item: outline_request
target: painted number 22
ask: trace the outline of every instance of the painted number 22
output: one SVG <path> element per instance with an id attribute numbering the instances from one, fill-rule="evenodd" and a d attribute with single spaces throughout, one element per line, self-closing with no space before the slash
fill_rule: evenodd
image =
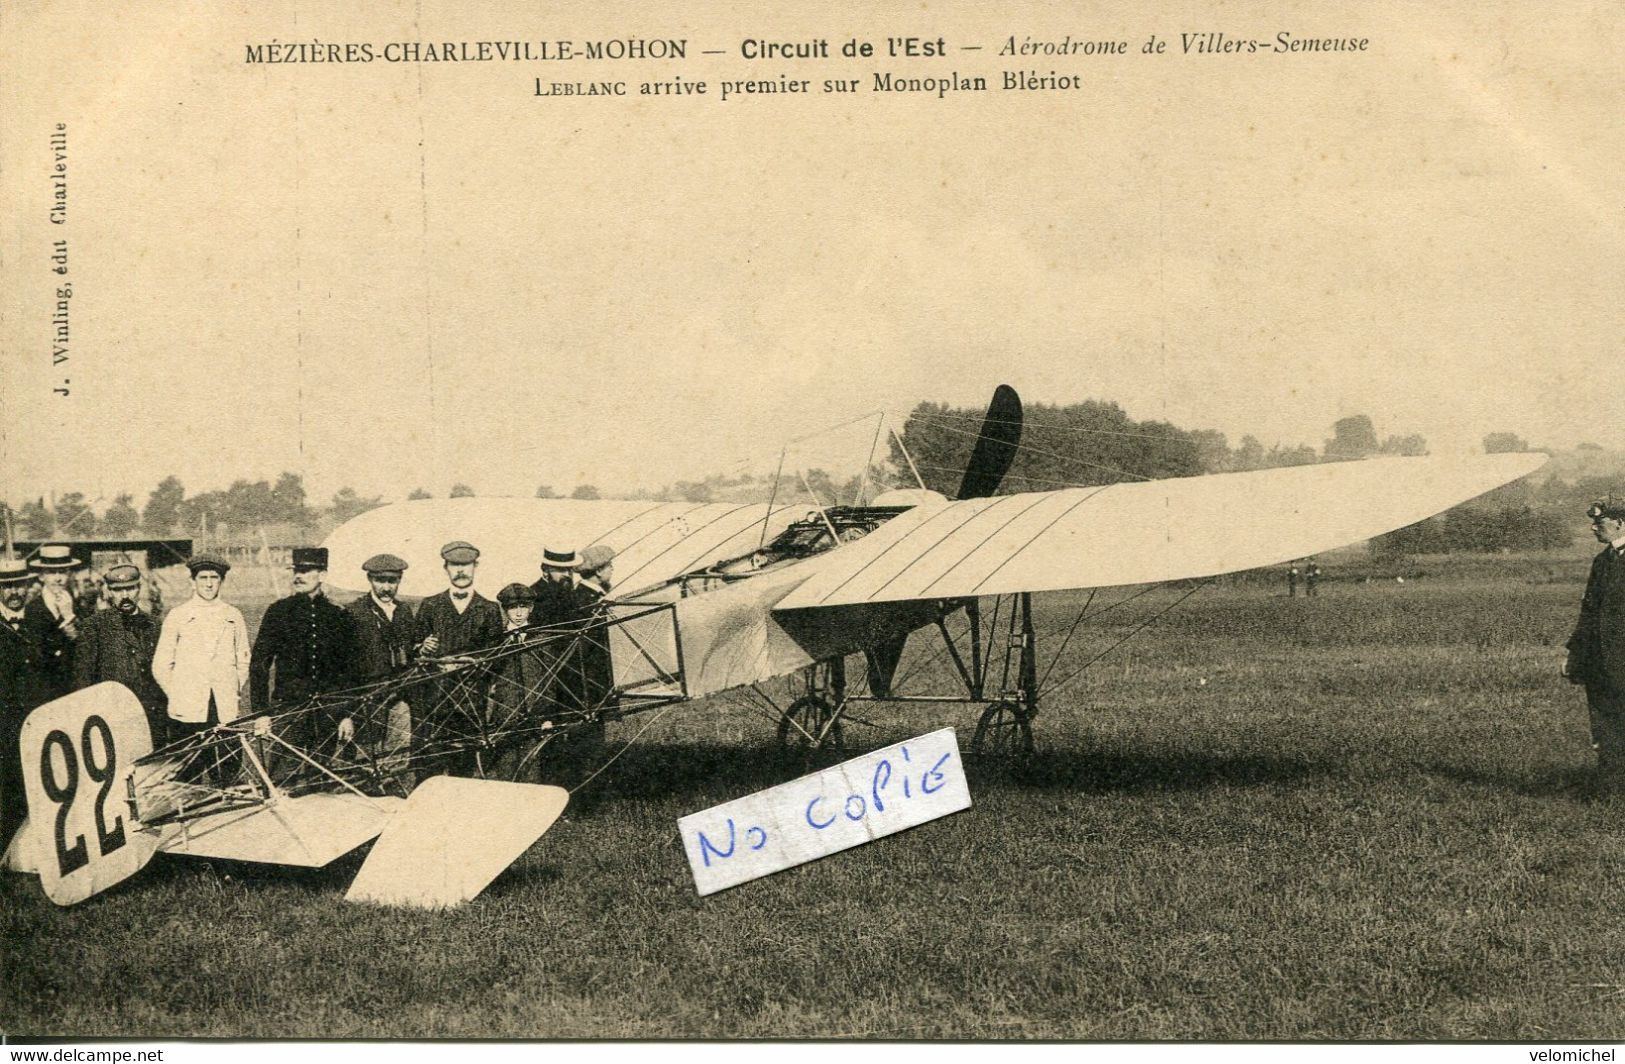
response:
<path id="1" fill-rule="evenodd" d="M 89 864 L 86 838 L 80 834 L 70 846 L 66 834 L 68 817 L 78 791 L 80 760 L 68 733 L 54 729 L 46 737 L 41 750 L 41 781 L 48 798 L 59 806 L 55 822 L 55 847 L 60 873 L 64 877 Z M 112 829 L 107 828 L 103 806 L 114 782 L 115 752 L 111 729 L 101 716 L 92 715 L 86 718 L 81 738 L 84 771 L 91 781 L 101 785 L 96 797 L 94 810 L 99 854 L 104 857 L 126 844 L 123 817 L 115 817 Z M 60 750 L 65 776 L 62 780 L 57 777 L 52 749 Z M 104 757 L 98 762 L 92 736 L 99 732 Z"/>

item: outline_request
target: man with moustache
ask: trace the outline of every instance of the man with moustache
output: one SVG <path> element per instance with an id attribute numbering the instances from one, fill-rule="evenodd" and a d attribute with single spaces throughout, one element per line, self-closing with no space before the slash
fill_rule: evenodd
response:
<path id="1" fill-rule="evenodd" d="M 294 547 L 291 561 L 293 593 L 268 606 L 254 643 L 250 673 L 251 705 L 261 712 L 293 708 L 316 694 L 344 687 L 353 682 L 358 643 L 354 616 L 325 596 L 324 583 L 328 560 L 327 548 Z M 280 734 L 293 745 L 306 751 L 338 743 L 339 720 L 317 720 L 306 713 L 291 718 Z"/>
<path id="2" fill-rule="evenodd" d="M 42 702 L 63 696 L 73 689 L 73 652 L 79 633 L 75 598 L 69 586 L 71 573 L 81 564 L 64 544 L 48 544 L 41 547 L 36 557 L 29 563 L 41 582 L 39 595 L 25 606 L 25 624 L 40 653 Z"/>
<path id="3" fill-rule="evenodd" d="M 414 652 L 414 618 L 410 609 L 396 600 L 407 561 L 388 553 L 372 556 L 362 564 L 371 591 L 345 606 L 356 626 L 357 646 L 354 671 L 356 680 L 363 683 L 382 680 L 410 666 Z M 404 776 L 404 761 L 409 752 L 411 735 L 411 709 L 403 699 L 384 709 L 384 719 L 357 721 L 347 718 L 338 722 L 339 741 L 355 743 L 367 757 L 375 758 L 385 776 L 393 780 L 398 790 L 409 791 L 412 785 Z"/>
<path id="4" fill-rule="evenodd" d="M 454 541 L 443 546 L 441 553 L 450 588 L 420 602 L 415 619 L 414 641 L 418 658 L 446 658 L 496 644 L 503 637 L 504 625 L 501 607 L 472 589 L 480 552 L 468 542 Z M 478 731 L 478 722 L 469 717 L 484 707 L 473 703 L 461 706 L 453 694 L 457 681 L 448 678 L 430 687 L 420 727 L 414 727 L 414 741 L 420 749 L 427 743 L 432 747 L 450 741 L 471 741 Z M 473 749 L 452 759 L 450 767 L 455 774 L 474 774 L 476 763 Z M 483 696 L 468 696 L 483 703 Z"/>
<path id="5" fill-rule="evenodd" d="M 37 646 L 29 634 L 25 619 L 25 611 L 35 577 L 24 562 L 7 559 L 0 561 L 0 854 L 4 851 L 26 817 L 27 806 L 20 756 L 20 732 L 26 715 L 40 702 L 40 660 Z"/>
<path id="6" fill-rule="evenodd" d="M 145 710 L 155 744 L 162 745 L 166 731 L 167 699 L 153 678 L 150 667 L 157 643 L 158 625 L 139 606 L 143 577 L 136 565 L 121 562 L 107 570 L 103 579 L 103 590 L 110 608 L 87 614 L 79 625 L 79 637 L 74 657 L 74 689 L 80 689 L 106 681 L 119 682 L 135 694 Z"/>

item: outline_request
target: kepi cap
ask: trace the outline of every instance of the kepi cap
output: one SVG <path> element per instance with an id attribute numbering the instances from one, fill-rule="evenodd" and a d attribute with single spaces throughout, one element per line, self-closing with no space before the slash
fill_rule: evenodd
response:
<path id="1" fill-rule="evenodd" d="M 535 593 L 532 588 L 524 584 L 515 582 L 506 586 L 497 593 L 497 601 L 504 608 L 519 604 L 532 604 L 535 600 Z"/>
<path id="2" fill-rule="evenodd" d="M 132 564 L 125 563 L 116 565 L 108 569 L 103 575 L 104 586 L 109 590 L 115 590 L 135 587 L 139 585 L 141 578 L 141 573 L 138 567 Z"/>
<path id="3" fill-rule="evenodd" d="M 464 541 L 453 541 L 443 546 L 440 553 L 444 561 L 456 564 L 465 564 L 476 562 L 480 555 L 479 550 L 472 545 Z"/>
<path id="4" fill-rule="evenodd" d="M 194 577 L 201 571 L 211 571 L 223 576 L 227 574 L 231 567 L 228 561 L 215 554 L 209 553 L 194 555 L 186 564 L 189 570 Z"/>
<path id="5" fill-rule="evenodd" d="M 391 572 L 399 574 L 408 568 L 408 562 L 392 554 L 384 553 L 373 556 L 362 563 L 363 570 L 370 574 L 387 573 Z"/>
<path id="6" fill-rule="evenodd" d="M 28 563 L 32 569 L 43 571 L 66 570 L 80 567 L 80 561 L 72 555 L 69 547 L 64 544 L 47 544 L 39 548 L 37 555 Z"/>
<path id="7" fill-rule="evenodd" d="M 328 550 L 324 547 L 294 547 L 292 551 L 291 566 L 296 570 L 325 570 L 328 566 Z"/>

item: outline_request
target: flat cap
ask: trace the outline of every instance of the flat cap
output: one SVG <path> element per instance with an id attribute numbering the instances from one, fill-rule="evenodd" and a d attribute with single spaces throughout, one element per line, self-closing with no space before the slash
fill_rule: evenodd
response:
<path id="1" fill-rule="evenodd" d="M 363 570 L 368 573 L 380 573 L 393 572 L 399 574 L 408 568 L 408 562 L 392 554 L 384 553 L 373 556 L 362 563 Z"/>
<path id="2" fill-rule="evenodd" d="M 325 570 L 328 566 L 328 550 L 324 547 L 295 547 L 292 551 L 291 565 L 294 569 L 316 569 Z"/>
<path id="3" fill-rule="evenodd" d="M 543 557 L 541 567 L 545 569 L 576 569 L 579 565 L 579 559 L 575 551 L 559 551 L 544 547 Z"/>
<path id="4" fill-rule="evenodd" d="M 500 590 L 497 595 L 497 601 L 504 608 L 518 604 L 530 604 L 535 602 L 535 591 L 524 583 L 511 583 Z"/>
<path id="5" fill-rule="evenodd" d="M 32 569 L 45 571 L 73 569 L 79 567 L 80 561 L 72 555 L 69 547 L 64 544 L 47 544 L 39 548 L 37 555 L 28 563 Z"/>
<path id="6" fill-rule="evenodd" d="M 440 553 L 442 558 L 447 562 L 458 564 L 465 564 L 477 561 L 480 555 L 479 550 L 469 543 L 462 541 L 453 541 L 443 546 Z"/>
<path id="7" fill-rule="evenodd" d="M 26 563 L 18 559 L 0 559 L 0 585 L 8 585 L 29 583 L 35 578 Z"/>
<path id="8" fill-rule="evenodd" d="M 607 544 L 600 543 L 589 546 L 580 552 L 580 569 L 586 572 L 594 572 L 601 569 L 612 562 L 616 555 L 615 549 Z"/>
<path id="9" fill-rule="evenodd" d="M 141 573 L 138 567 L 132 564 L 125 563 L 116 565 L 106 570 L 103 576 L 104 585 L 108 590 L 122 589 L 138 586 L 141 578 Z"/>
<path id="10" fill-rule="evenodd" d="M 228 561 L 215 554 L 209 553 L 194 555 L 186 564 L 194 577 L 201 571 L 211 571 L 223 576 L 228 573 L 231 567 Z"/>

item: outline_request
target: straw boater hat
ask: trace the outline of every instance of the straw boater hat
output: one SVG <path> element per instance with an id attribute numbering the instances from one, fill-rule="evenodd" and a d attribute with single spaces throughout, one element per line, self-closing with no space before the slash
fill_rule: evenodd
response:
<path id="1" fill-rule="evenodd" d="M 48 544 L 40 547 L 36 557 L 29 562 L 30 567 L 38 571 L 72 570 L 79 567 L 81 563 L 77 558 L 73 557 L 68 546 L 63 544 Z"/>
<path id="2" fill-rule="evenodd" d="M 0 559 L 0 586 L 31 583 L 34 579 L 34 575 L 23 561 L 16 559 Z"/>
<path id="3" fill-rule="evenodd" d="M 579 567 L 580 561 L 575 551 L 556 551 L 550 548 L 545 548 L 541 565 L 541 569 L 573 570 Z"/>

